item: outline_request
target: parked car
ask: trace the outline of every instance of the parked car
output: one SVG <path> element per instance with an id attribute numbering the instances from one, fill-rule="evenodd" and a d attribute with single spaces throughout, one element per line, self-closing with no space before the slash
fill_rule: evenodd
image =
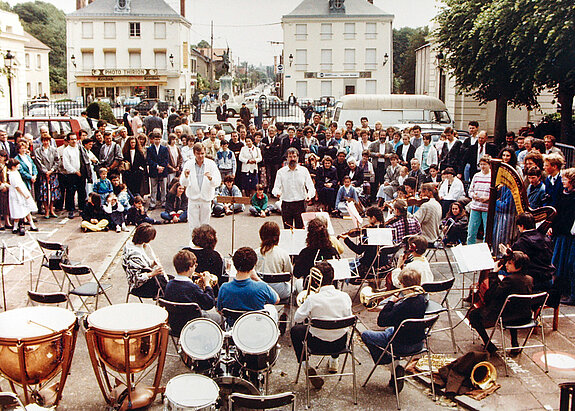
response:
<path id="1" fill-rule="evenodd" d="M 0 119 L 0 128 L 8 133 L 9 139 L 13 141 L 13 135 L 18 130 L 24 134 L 29 133 L 35 138 L 40 137 L 40 127 L 47 126 L 52 136 L 56 141 L 57 145 L 61 145 L 65 136 L 70 132 L 78 133 L 80 129 L 90 130 L 87 120 L 81 117 L 25 117 L 19 118 Z"/>
<path id="2" fill-rule="evenodd" d="M 36 102 L 31 104 L 28 108 L 28 115 L 35 117 L 41 116 L 45 117 L 54 116 L 60 116 L 59 110 L 48 102 Z"/>

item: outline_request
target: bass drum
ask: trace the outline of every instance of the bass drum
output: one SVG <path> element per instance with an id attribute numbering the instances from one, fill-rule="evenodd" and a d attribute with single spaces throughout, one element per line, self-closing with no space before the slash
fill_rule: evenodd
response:
<path id="1" fill-rule="evenodd" d="M 250 312 L 242 315 L 234 324 L 232 331 L 232 337 L 236 346 L 236 359 L 244 369 L 258 372 L 270 369 L 274 364 L 278 356 L 277 342 L 279 337 L 279 330 L 276 323 L 269 315 L 259 312 Z"/>
<path id="2" fill-rule="evenodd" d="M 212 375 L 216 368 L 220 355 L 224 339 L 223 332 L 219 325 L 214 321 L 206 318 L 197 318 L 188 322 L 181 331 L 179 343 L 181 348 L 181 356 L 186 366 L 198 373 Z"/>
<path id="3" fill-rule="evenodd" d="M 229 406 L 228 397 L 233 393 L 239 393 L 253 395 L 261 395 L 260 391 L 250 382 L 241 378 L 232 376 L 222 376 L 214 379 L 220 390 L 220 396 L 218 402 L 218 410 L 228 410 Z"/>
<path id="4" fill-rule="evenodd" d="M 211 379 L 205 376 L 196 374 L 183 374 L 173 378 L 167 383 L 165 391 L 164 407 L 164 411 L 211 411 L 215 409 L 220 390 L 217 384 Z"/>

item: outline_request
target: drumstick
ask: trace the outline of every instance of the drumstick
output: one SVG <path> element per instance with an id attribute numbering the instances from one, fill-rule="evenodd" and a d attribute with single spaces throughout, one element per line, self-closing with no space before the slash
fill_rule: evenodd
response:
<path id="1" fill-rule="evenodd" d="M 151 255 L 154 263 L 158 266 L 161 267 L 161 265 L 158 258 L 150 245 L 147 245 L 147 249 L 148 248 Z M 163 276 L 167 283 L 169 280 L 169 279 L 166 273 L 164 271 Z"/>
<path id="2" fill-rule="evenodd" d="M 28 324 L 34 324 L 47 329 L 54 333 L 58 332 L 57 331 L 47 326 L 36 322 L 32 320 L 28 320 Z"/>

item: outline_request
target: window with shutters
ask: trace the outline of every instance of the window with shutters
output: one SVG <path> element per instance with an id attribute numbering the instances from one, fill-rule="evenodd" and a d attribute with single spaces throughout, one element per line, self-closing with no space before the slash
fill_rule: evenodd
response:
<path id="1" fill-rule="evenodd" d="M 139 51 L 130 51 L 129 54 L 129 60 L 130 68 L 141 68 L 141 52 Z"/>
<path id="2" fill-rule="evenodd" d="M 307 24 L 296 24 L 296 40 L 307 40 Z"/>
<path id="3" fill-rule="evenodd" d="M 104 22 L 104 38 L 109 39 L 115 39 L 116 37 L 116 23 L 114 22 Z"/>
<path id="4" fill-rule="evenodd" d="M 330 49 L 322 49 L 321 52 L 321 70 L 331 70 L 332 68 L 332 50 Z"/>
<path id="5" fill-rule="evenodd" d="M 154 31 L 155 39 L 165 39 L 166 37 L 166 23 L 162 22 L 158 22 L 154 23 Z"/>
<path id="6" fill-rule="evenodd" d="M 167 64 L 166 53 L 165 51 L 155 51 L 154 53 L 155 67 L 157 69 L 165 69 L 167 68 Z"/>
<path id="7" fill-rule="evenodd" d="M 344 23 L 344 39 L 348 40 L 349 39 L 355 39 L 356 34 L 355 29 L 355 23 Z"/>
<path id="8" fill-rule="evenodd" d="M 306 70 L 307 68 L 307 49 L 297 49 L 295 58 L 296 70 Z"/>
<path id="9" fill-rule="evenodd" d="M 321 40 L 331 40 L 333 35 L 332 30 L 332 24 L 330 23 L 322 23 L 321 25 L 320 32 L 320 36 Z"/>
<path id="10" fill-rule="evenodd" d="M 347 48 L 344 51 L 344 70 L 351 70 L 355 69 L 355 49 Z"/>
<path id="11" fill-rule="evenodd" d="M 377 24 L 375 23 L 366 23 L 366 27 L 365 36 L 366 39 L 376 39 L 377 37 Z"/>
<path id="12" fill-rule="evenodd" d="M 106 51 L 105 53 L 104 51 L 104 56 L 105 68 L 111 69 L 112 68 L 116 68 L 116 52 L 114 51 Z"/>
<path id="13" fill-rule="evenodd" d="M 93 38 L 93 23 L 91 22 L 82 22 L 82 38 L 86 39 L 91 38 Z"/>
<path id="14" fill-rule="evenodd" d="M 306 98 L 307 96 L 307 82 L 305 81 L 296 81 L 296 97 L 299 98 Z"/>
<path id="15" fill-rule="evenodd" d="M 82 54 L 82 66 L 84 70 L 90 70 L 94 68 L 94 56 L 93 51 L 83 51 Z"/>
<path id="16" fill-rule="evenodd" d="M 375 70 L 377 67 L 377 49 L 375 48 L 366 48 L 365 51 L 365 69 L 368 70 Z"/>

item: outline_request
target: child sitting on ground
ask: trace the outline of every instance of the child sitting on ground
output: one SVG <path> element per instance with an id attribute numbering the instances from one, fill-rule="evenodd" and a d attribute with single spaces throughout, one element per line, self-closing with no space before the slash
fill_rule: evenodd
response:
<path id="1" fill-rule="evenodd" d="M 266 218 L 265 217 L 270 215 L 273 205 L 268 205 L 268 196 L 264 193 L 264 189 L 262 184 L 256 184 L 256 193 L 252 196 L 249 211 L 253 216 Z"/>
<path id="2" fill-rule="evenodd" d="M 219 203 L 216 200 L 212 210 L 212 215 L 215 217 L 223 217 L 224 215 L 243 212 L 245 208 L 244 204 L 236 203 L 233 204 L 233 208 L 231 203 Z M 242 197 L 242 194 L 240 190 L 234 183 L 234 175 L 227 175 L 223 180 L 225 183 L 216 190 L 218 196 L 238 197 Z"/>
<path id="3" fill-rule="evenodd" d="M 81 228 L 83 232 L 91 231 L 96 232 L 108 230 L 107 229 L 109 222 L 102 208 L 100 195 L 95 192 L 89 193 L 89 195 L 86 203 L 81 213 L 82 220 L 81 224 Z"/>
<path id="4" fill-rule="evenodd" d="M 123 183 L 120 183 L 118 187 L 120 191 L 117 195 L 118 202 L 123 206 L 125 211 L 127 212 L 131 207 L 130 200 L 130 195 L 128 191 L 127 185 Z"/>
<path id="5" fill-rule="evenodd" d="M 337 194 L 335 203 L 336 207 L 336 214 L 338 213 L 341 215 L 350 215 L 347 207 L 347 201 L 359 202 L 359 197 L 356 189 L 351 183 L 351 178 L 347 175 L 343 177 L 343 186 L 340 187 Z"/>
<path id="6" fill-rule="evenodd" d="M 171 187 L 166 197 L 165 211 L 162 212 L 160 216 L 167 223 L 187 222 L 187 212 L 188 200 L 185 194 L 185 187 L 177 181 Z"/>
<path id="7" fill-rule="evenodd" d="M 112 182 L 107 178 L 108 174 L 108 171 L 106 167 L 102 167 L 99 171 L 99 179 L 94 183 L 93 187 L 93 191 L 101 196 L 101 198 L 105 201 L 108 195 L 113 192 Z"/>
<path id="8" fill-rule="evenodd" d="M 126 220 L 126 225 L 133 225 L 138 226 L 144 222 L 152 224 L 160 224 L 161 222 L 152 218 L 148 216 L 146 210 L 144 206 L 144 199 L 139 195 L 135 195 L 133 202 L 133 206 L 127 211 Z"/>
<path id="9" fill-rule="evenodd" d="M 128 231 L 126 226 L 125 221 L 124 207 L 119 203 L 117 198 L 115 194 L 112 193 L 108 195 L 106 202 L 103 206 L 105 212 L 109 221 L 109 225 L 111 229 L 115 229 L 118 233 L 122 231 Z"/>

